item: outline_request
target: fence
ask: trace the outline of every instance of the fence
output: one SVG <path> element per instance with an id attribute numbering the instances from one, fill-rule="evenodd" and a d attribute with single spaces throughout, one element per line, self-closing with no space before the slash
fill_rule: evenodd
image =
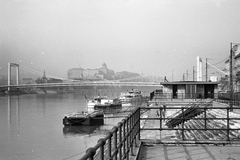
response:
<path id="1" fill-rule="evenodd" d="M 218 94 L 208 93 L 174 93 L 176 94 L 170 93 L 156 93 L 158 92 L 154 93 L 154 92 L 151 94 L 155 94 L 151 96 L 151 100 L 171 100 L 176 99 L 180 100 L 189 99 L 205 99 L 209 98 L 213 99 L 218 98 Z"/>
<path id="2" fill-rule="evenodd" d="M 178 139 L 178 143 L 184 144 L 189 143 L 196 143 L 194 144 L 202 143 L 206 144 L 225 143 L 240 143 L 240 119 L 239 114 L 234 114 L 229 107 L 212 107 L 212 100 L 204 101 L 206 100 L 197 100 L 199 101 L 192 102 L 185 106 L 176 107 L 172 106 L 146 107 L 140 107 L 135 110 L 127 117 L 115 127 L 111 130 L 105 138 L 99 139 L 98 143 L 93 147 L 88 149 L 85 155 L 80 159 L 82 160 L 91 159 L 89 160 L 98 159 L 102 160 L 107 159 L 121 159 L 129 159 L 130 154 L 133 154 L 133 148 L 135 144 L 136 146 L 138 140 L 143 140 L 140 133 L 145 130 L 171 131 L 175 131 Z M 145 122 L 149 120 L 155 120 L 159 122 L 159 128 L 149 128 L 145 127 L 141 128 L 140 125 L 143 121 Z M 159 111 L 159 117 L 141 117 L 141 113 L 147 110 L 155 110 Z M 169 141 L 168 143 L 176 143 L 176 141 L 172 142 Z M 240 107 L 235 107 L 235 109 L 240 109 Z M 169 116 L 169 112 L 174 113 Z"/>
<path id="3" fill-rule="evenodd" d="M 131 113 L 128 117 L 124 119 L 116 126 L 111 130 L 105 138 L 99 139 L 97 144 L 93 147 L 88 149 L 85 155 L 80 159 L 82 160 L 91 159 L 89 160 L 98 159 L 102 159 L 100 160 L 109 159 L 116 159 L 114 160 L 123 159 L 129 159 L 130 153 L 133 153 L 133 145 L 137 143 L 137 140 L 141 139 L 140 138 L 140 109 L 136 109 L 135 111 Z"/>
<path id="4" fill-rule="evenodd" d="M 183 100 L 181 101 L 188 99 L 192 100 L 205 99 L 209 98 L 224 103 L 230 103 L 230 94 L 228 93 L 178 93 L 176 94 L 170 93 L 152 92 L 150 96 L 150 100 L 159 101 L 168 100 L 166 101 Z M 233 93 L 232 101 L 231 101 L 233 105 L 240 105 L 240 93 L 235 93 L 237 92 Z"/>
<path id="5" fill-rule="evenodd" d="M 155 107 L 149 107 L 148 109 L 156 110 L 160 112 L 158 117 L 144 118 L 140 118 L 140 120 L 146 120 L 144 121 L 153 120 L 159 121 L 159 128 L 142 128 L 141 131 L 144 130 L 175 131 L 178 143 L 223 143 L 240 143 L 240 119 L 239 114 L 232 113 L 230 108 L 226 106 L 224 107 L 213 107 L 210 101 L 206 101 L 200 100 L 190 104 L 183 107 L 167 107 L 163 108 Z M 170 116 L 166 116 L 166 112 L 171 112 L 169 111 L 174 110 Z M 167 142 L 172 143 L 176 143 L 176 140 Z M 240 109 L 240 107 L 235 107 L 235 109 Z"/>

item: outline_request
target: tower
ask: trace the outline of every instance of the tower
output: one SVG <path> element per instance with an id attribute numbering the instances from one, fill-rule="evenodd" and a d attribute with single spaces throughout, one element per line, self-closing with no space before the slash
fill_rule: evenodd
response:
<path id="1" fill-rule="evenodd" d="M 16 69 L 16 85 L 19 85 L 19 64 L 15 63 L 8 63 L 8 86 L 12 85 L 11 84 L 11 67 L 15 67 Z M 8 91 L 12 90 L 10 89 L 12 88 L 8 87 Z"/>
<path id="2" fill-rule="evenodd" d="M 202 81 L 202 60 L 198 55 L 197 58 L 197 81 Z"/>

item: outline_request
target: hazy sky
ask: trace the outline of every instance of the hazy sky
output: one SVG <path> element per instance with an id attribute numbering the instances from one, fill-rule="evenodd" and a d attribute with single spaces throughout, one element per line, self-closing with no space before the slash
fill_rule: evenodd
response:
<path id="1" fill-rule="evenodd" d="M 173 80 L 180 80 L 186 71 L 191 72 L 194 65 L 196 66 L 196 57 L 199 56 L 204 59 L 209 58 L 209 62 L 213 64 L 222 61 L 230 54 L 230 42 L 240 43 L 240 0 L 0 0 L 0 66 L 2 69 L 7 66 L 8 61 L 18 63 L 23 66 L 41 72 L 45 69 L 47 74 L 67 78 L 67 69 L 81 67 L 87 69 L 99 68 L 105 62 L 109 68 L 116 72 L 125 70 L 133 72 L 162 76 L 167 76 L 170 80 L 173 75 Z M 224 68 L 223 61 L 219 67 Z"/>

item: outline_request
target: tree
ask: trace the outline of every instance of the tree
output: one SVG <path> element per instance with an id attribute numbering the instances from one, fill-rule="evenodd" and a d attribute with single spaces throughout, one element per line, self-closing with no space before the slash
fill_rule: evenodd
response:
<path id="1" fill-rule="evenodd" d="M 240 71 L 237 71 L 235 78 L 236 86 L 237 92 L 238 90 L 238 85 L 240 81 Z"/>
<path id="2" fill-rule="evenodd" d="M 220 83 L 219 84 L 220 88 L 222 91 L 227 90 L 231 89 L 230 88 L 229 79 L 228 81 L 229 77 L 226 75 L 225 77 L 221 77 L 220 82 L 219 80 Z"/>

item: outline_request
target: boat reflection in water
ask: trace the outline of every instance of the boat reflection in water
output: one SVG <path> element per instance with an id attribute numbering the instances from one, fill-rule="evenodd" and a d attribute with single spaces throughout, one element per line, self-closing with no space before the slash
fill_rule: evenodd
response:
<path id="1" fill-rule="evenodd" d="M 63 130 L 63 134 L 66 136 L 72 137 L 77 136 L 89 135 L 90 134 L 96 133 L 96 130 L 100 130 L 99 129 L 101 125 L 98 125 L 94 126 L 64 126 Z"/>

